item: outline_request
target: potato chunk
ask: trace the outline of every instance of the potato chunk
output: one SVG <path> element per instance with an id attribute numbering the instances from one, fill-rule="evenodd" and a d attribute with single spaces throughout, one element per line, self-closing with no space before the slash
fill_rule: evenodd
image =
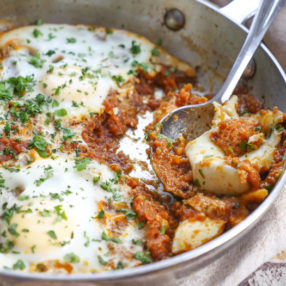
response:
<path id="1" fill-rule="evenodd" d="M 218 195 L 238 195 L 249 192 L 252 188 L 257 188 L 259 184 L 259 172 L 262 170 L 267 170 L 271 167 L 276 149 L 281 140 L 283 129 L 281 130 L 275 126 L 283 121 L 284 115 L 276 109 L 271 110 L 263 110 L 257 114 L 252 114 L 245 116 L 239 118 L 236 112 L 237 97 L 233 96 L 225 105 L 220 105 L 215 102 L 215 113 L 211 129 L 186 145 L 185 151 L 192 167 L 193 179 L 194 184 L 204 191 Z M 238 159 L 236 164 L 231 164 L 227 157 L 233 157 Z M 246 166 L 244 162 L 249 162 L 248 169 L 242 168 L 240 162 Z M 260 127 L 265 134 L 254 129 Z M 221 131 L 220 129 L 223 125 L 227 126 Z M 227 156 L 233 153 L 236 156 Z"/>
<path id="2" fill-rule="evenodd" d="M 206 216 L 204 220 L 196 221 L 186 220 L 180 223 L 176 231 L 173 243 L 172 248 L 173 253 L 178 253 L 193 249 L 211 240 L 216 237 L 222 233 L 224 229 L 225 221 L 217 219 L 211 219 Z"/>

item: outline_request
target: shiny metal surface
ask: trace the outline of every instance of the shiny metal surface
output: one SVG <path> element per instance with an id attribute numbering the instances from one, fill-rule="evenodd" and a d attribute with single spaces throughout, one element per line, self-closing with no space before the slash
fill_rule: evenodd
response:
<path id="1" fill-rule="evenodd" d="M 169 138 L 176 139 L 182 136 L 188 140 L 188 141 L 193 140 L 198 137 L 211 128 L 213 117 L 214 119 L 214 106 L 212 102 L 207 102 L 209 103 L 198 105 L 199 106 L 190 105 L 184 106 L 176 109 L 169 114 L 164 117 L 160 122 L 161 126 L 160 132 Z M 152 153 L 151 158 L 152 160 Z"/>
<path id="2" fill-rule="evenodd" d="M 214 92 L 218 89 L 244 40 L 246 33 L 246 29 L 233 23 L 230 19 L 221 15 L 212 5 L 202 3 L 203 1 L 181 0 L 174 1 L 170 0 L 103 0 L 49 0 L 0 0 L 0 19 L 7 19 L 20 25 L 26 24 L 40 18 L 45 22 L 64 23 L 82 23 L 95 24 L 132 30 L 149 38 L 154 41 L 162 38 L 164 47 L 174 55 L 188 61 L 194 66 L 200 66 L 198 74 L 202 86 L 206 86 L 209 91 Z M 25 274 L 6 271 L 0 271 L 0 285 L 23 285 L 27 286 L 36 285 L 46 286 L 71 285 L 175 285 L 179 278 L 189 275 L 194 271 L 213 261 L 252 228 L 266 212 L 282 189 L 286 178 L 284 174 L 266 200 L 245 220 L 236 227 L 208 243 L 192 251 L 177 256 L 167 260 L 129 270 L 126 270 L 110 273 L 63 276 L 32 274 Z M 281 110 L 286 111 L 286 92 L 285 75 L 278 63 L 265 46 L 261 46 L 255 54 L 255 58 L 257 65 L 257 71 L 252 79 L 244 83 L 249 86 L 253 86 L 253 94 L 265 102 L 266 106 L 279 106 Z M 162 24 L 165 11 L 172 8 L 177 8 L 185 12 L 186 22 L 184 28 L 177 32 L 170 31 Z"/>
<path id="3" fill-rule="evenodd" d="M 246 0 L 233 0 L 222 8 L 220 10 L 221 13 L 228 16 L 228 15 L 231 16 L 232 20 L 236 22 L 237 23 L 243 23 L 254 15 L 258 9 L 261 0 L 250 0 L 252 1 Z"/>
<path id="4" fill-rule="evenodd" d="M 244 71 L 242 77 L 243 79 L 248 80 L 254 77 L 256 70 L 256 63 L 254 59 L 252 58 Z"/>
<path id="5" fill-rule="evenodd" d="M 165 13 L 164 20 L 165 25 L 171 30 L 176 31 L 177 31 L 183 28 L 185 24 L 185 17 L 182 11 L 181 11 L 177 9 L 170 9 Z"/>
<path id="6" fill-rule="evenodd" d="M 195 105 L 184 106 L 176 109 L 166 116 L 160 121 L 161 125 L 161 133 L 172 139 L 176 139 L 184 135 L 189 140 L 195 139 L 209 129 L 213 120 L 214 108 L 213 102 L 224 103 L 229 99 L 253 56 L 268 29 L 281 8 L 286 1 L 284 0 L 276 0 L 270 1 L 266 0 L 262 0 L 256 15 L 255 16 L 246 39 L 229 73 L 226 79 L 214 97 L 206 103 Z"/>

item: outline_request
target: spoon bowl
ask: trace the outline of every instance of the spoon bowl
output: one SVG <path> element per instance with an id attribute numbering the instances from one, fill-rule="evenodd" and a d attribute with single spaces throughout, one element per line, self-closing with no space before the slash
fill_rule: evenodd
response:
<path id="1" fill-rule="evenodd" d="M 165 116 L 161 121 L 161 130 L 160 132 L 169 138 L 174 139 L 178 138 L 182 136 L 188 140 L 188 141 L 193 140 L 211 128 L 212 121 L 214 116 L 214 106 L 212 102 L 207 102 L 202 104 L 196 105 L 190 105 L 181 107 L 175 110 L 171 113 Z"/>

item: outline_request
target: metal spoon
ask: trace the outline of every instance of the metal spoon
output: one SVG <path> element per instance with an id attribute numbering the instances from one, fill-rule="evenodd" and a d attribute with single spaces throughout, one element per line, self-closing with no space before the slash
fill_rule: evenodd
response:
<path id="1" fill-rule="evenodd" d="M 183 106 L 183 107 L 176 109 L 161 120 L 161 133 L 170 138 L 175 139 L 179 137 L 183 134 L 189 141 L 196 138 L 206 131 L 210 129 L 214 113 L 214 107 L 213 102 L 215 101 L 222 104 L 228 100 L 232 94 L 245 69 L 258 47 L 270 25 L 280 9 L 286 1 L 286 0 L 262 0 L 258 11 L 254 19 L 247 37 L 223 85 L 214 97 L 204 104 Z"/>

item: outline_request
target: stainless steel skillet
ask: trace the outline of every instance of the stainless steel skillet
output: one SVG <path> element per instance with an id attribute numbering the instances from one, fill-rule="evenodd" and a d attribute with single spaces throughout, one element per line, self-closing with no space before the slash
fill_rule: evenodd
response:
<path id="1" fill-rule="evenodd" d="M 246 29 L 236 24 L 221 13 L 229 11 L 231 15 L 236 15 L 237 7 L 234 11 L 230 8 L 241 3 L 247 8 L 246 2 L 256 3 L 254 1 L 234 0 L 232 5 L 221 11 L 204 1 L 184 0 L 173 1 L 169 0 L 77 0 L 24 0 L 0 0 L 0 19 L 7 19 L 18 25 L 27 24 L 39 18 L 46 22 L 56 23 L 93 24 L 127 29 L 142 34 L 155 42 L 161 38 L 163 42 L 163 46 L 174 55 L 185 60 L 198 67 L 199 82 L 211 92 L 215 92 L 223 80 L 245 37 Z M 0 271 L 0 285 L 102 285 L 175 285 L 178 278 L 186 276 L 214 260 L 236 242 L 252 228 L 267 211 L 282 189 L 286 178 L 285 172 L 267 199 L 263 202 L 259 208 L 240 224 L 214 240 L 192 251 L 177 256 L 167 260 L 129 270 L 117 272 L 92 275 L 51 276 L 35 274 L 26 274 L 4 271 Z M 252 88 L 252 94 L 264 101 L 266 106 L 271 107 L 277 105 L 282 111 L 286 112 L 286 78 L 283 71 L 275 59 L 266 47 L 262 45 L 255 55 L 256 69 L 254 76 L 250 76 L 242 83 Z M 172 28 L 177 28 L 173 16 L 174 10 L 167 15 L 172 18 L 164 17 L 167 11 L 176 8 L 183 12 L 185 19 L 185 24 L 183 28 L 176 31 L 168 29 L 166 23 Z M 180 21 L 181 14 L 175 11 Z M 238 17 L 236 19 L 242 20 L 248 17 Z M 255 11 L 255 4 L 251 12 Z M 243 12 L 241 16 L 245 16 Z"/>

